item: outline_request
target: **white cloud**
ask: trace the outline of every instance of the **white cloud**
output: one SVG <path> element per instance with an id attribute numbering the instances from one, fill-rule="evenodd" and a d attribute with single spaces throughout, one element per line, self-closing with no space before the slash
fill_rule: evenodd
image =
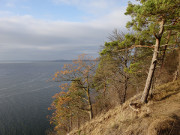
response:
<path id="1" fill-rule="evenodd" d="M 0 17 L 4 17 L 11 16 L 14 14 L 11 12 L 6 10 L 2 11 L 1 9 L 0 13 Z"/>
<path id="2" fill-rule="evenodd" d="M 125 30 L 125 24 L 130 18 L 124 15 L 125 10 L 124 6 L 111 12 L 110 12 L 103 16 L 83 22 L 76 22 L 60 21 L 62 20 L 56 21 L 48 21 L 37 19 L 30 15 L 18 16 L 14 16 L 13 13 L 6 11 L 0 11 L 0 59 L 20 59 L 22 56 L 22 59 L 57 59 L 63 57 L 70 59 L 81 53 L 89 52 L 89 54 L 97 56 L 98 48 L 100 48 L 100 45 L 103 45 L 107 38 L 114 28 L 117 28 L 123 31 Z M 7 14 L 3 17 L 3 13 Z M 75 1 L 73 2 L 77 2 L 81 0 Z M 97 3 L 97 7 L 99 6 Z"/>
<path id="3" fill-rule="evenodd" d="M 28 6 L 21 6 L 22 9 L 29 10 L 32 8 Z"/>
<path id="4" fill-rule="evenodd" d="M 111 5 L 113 5 L 117 4 L 118 1 L 120 2 L 119 0 L 52 0 L 54 2 L 58 4 L 63 4 L 61 3 L 73 5 L 84 6 L 89 6 L 101 8 L 101 7 L 106 8 Z M 121 2 L 124 2 L 127 0 L 121 0 Z"/>
<path id="5" fill-rule="evenodd" d="M 122 1 L 116 0 L 51 0 L 56 4 L 63 4 L 72 5 L 79 9 L 84 11 L 87 12 L 91 13 L 97 16 L 100 15 L 105 14 L 113 10 L 115 10 L 119 8 L 124 7 L 122 6 L 126 4 L 122 4 L 125 3 L 127 4 L 128 1 L 126 0 L 120 0 Z"/>
<path id="6" fill-rule="evenodd" d="M 6 7 L 10 7 L 11 8 L 15 7 L 15 4 L 11 2 L 7 2 L 9 3 L 6 3 Z"/>

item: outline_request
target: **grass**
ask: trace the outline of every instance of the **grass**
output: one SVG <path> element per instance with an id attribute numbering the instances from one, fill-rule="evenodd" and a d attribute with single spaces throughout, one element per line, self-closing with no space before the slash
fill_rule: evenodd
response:
<path id="1" fill-rule="evenodd" d="M 84 135 L 82 134 L 91 135 L 121 135 L 119 134 L 126 135 L 176 135 L 180 134 L 180 130 L 179 132 L 180 126 L 180 80 L 173 82 L 163 85 L 159 87 L 154 91 L 153 95 L 148 104 L 143 105 L 140 107 L 140 111 L 136 112 L 129 107 L 129 104 L 133 102 L 138 102 L 139 98 L 140 98 L 140 94 L 135 96 L 127 101 L 126 103 L 121 106 L 118 106 L 113 109 L 112 109 L 105 113 L 100 115 L 92 120 L 93 121 L 88 122 L 80 128 L 81 132 L 82 133 L 78 134 L 78 131 L 73 131 L 69 134 L 72 135 Z"/>

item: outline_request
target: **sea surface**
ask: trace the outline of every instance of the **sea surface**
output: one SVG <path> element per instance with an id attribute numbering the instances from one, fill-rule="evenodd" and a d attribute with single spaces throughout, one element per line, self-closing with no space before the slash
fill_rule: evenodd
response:
<path id="1" fill-rule="evenodd" d="M 60 91 L 58 82 L 52 81 L 53 74 L 58 70 L 62 69 L 62 66 L 66 63 L 70 62 L 12 62 L 6 63 L 8 62 L 0 63 L 0 135 L 45 135 L 46 130 L 51 128 L 49 124 L 49 120 L 47 118 L 52 112 L 47 110 L 53 100 L 52 97 L 54 94 Z"/>

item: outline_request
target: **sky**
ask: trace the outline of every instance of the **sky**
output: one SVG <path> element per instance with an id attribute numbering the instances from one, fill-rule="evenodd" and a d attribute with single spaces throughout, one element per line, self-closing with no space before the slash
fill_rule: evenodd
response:
<path id="1" fill-rule="evenodd" d="M 108 37 L 114 29 L 118 29 L 120 31 L 127 32 L 127 29 L 125 27 L 126 23 L 130 20 L 130 17 L 124 15 L 129 0 L 0 0 L 0 60 L 49 60 L 72 59 L 76 59 L 78 55 L 83 53 L 87 54 L 91 56 L 97 57 L 101 47 L 105 41 L 108 41 Z"/>

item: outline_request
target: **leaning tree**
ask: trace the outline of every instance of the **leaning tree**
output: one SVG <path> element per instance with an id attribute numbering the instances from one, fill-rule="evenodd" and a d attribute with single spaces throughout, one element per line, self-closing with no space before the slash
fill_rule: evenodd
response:
<path id="1" fill-rule="evenodd" d="M 139 1 L 139 4 L 135 4 L 129 3 L 125 14 L 127 15 L 131 15 L 132 19 L 131 22 L 128 22 L 127 25 L 128 28 L 133 28 L 138 36 L 143 37 L 149 39 L 149 37 L 153 37 L 150 42 L 154 43 L 153 48 L 154 48 L 153 55 L 146 82 L 145 86 L 141 100 L 142 103 L 147 103 L 147 100 L 151 86 L 153 77 L 155 73 L 156 68 L 158 59 L 158 55 L 160 51 L 160 46 L 165 46 L 166 49 L 168 45 L 169 45 L 170 41 L 169 43 L 170 36 L 177 35 L 178 35 L 178 30 L 180 25 L 179 21 L 180 11 L 179 9 L 180 5 L 180 1 L 178 0 L 136 0 Z M 163 44 L 166 39 L 165 45 L 161 45 Z M 176 40 L 174 40 L 174 43 L 176 43 Z M 169 38 L 165 38 L 168 37 L 169 35 Z M 165 56 L 165 53 L 165 49 L 164 54 Z"/>

